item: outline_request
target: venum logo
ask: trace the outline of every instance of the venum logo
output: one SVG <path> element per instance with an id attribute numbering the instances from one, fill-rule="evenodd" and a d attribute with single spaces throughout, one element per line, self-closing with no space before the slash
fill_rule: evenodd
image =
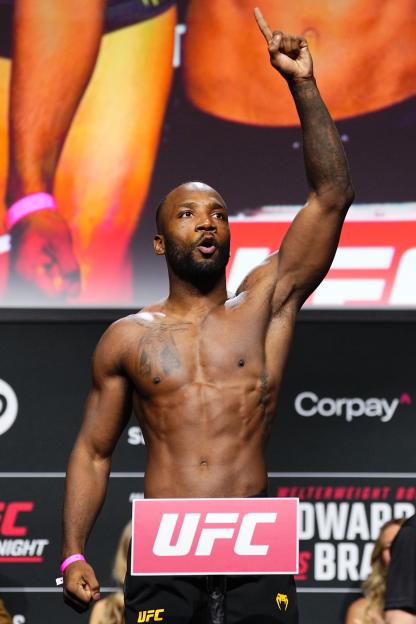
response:
<path id="1" fill-rule="evenodd" d="M 308 390 L 297 395 L 294 402 L 295 411 L 301 416 L 306 417 L 311 417 L 317 415 L 325 417 L 330 417 L 334 416 L 343 417 L 348 422 L 352 422 L 355 418 L 363 416 L 379 418 L 381 422 L 385 423 L 390 421 L 395 414 L 399 405 L 408 405 L 412 403 L 410 397 L 407 393 L 403 393 L 400 398 L 395 398 L 391 400 L 384 398 L 372 397 L 365 399 L 359 397 L 345 398 L 337 398 L 325 397 L 321 398 L 315 393 Z"/>
<path id="2" fill-rule="evenodd" d="M 13 425 L 16 419 L 18 411 L 18 403 L 16 395 L 12 387 L 4 380 L 0 379 L 0 435 L 6 433 Z"/>
<path id="3" fill-rule="evenodd" d="M 158 556 L 166 557 L 173 556 L 187 556 L 193 549 L 193 554 L 197 556 L 210 556 L 216 540 L 221 539 L 234 539 L 234 553 L 242 556 L 249 555 L 267 555 L 269 548 L 269 544 L 252 544 L 252 539 L 257 525 L 261 523 L 275 523 L 277 519 L 277 513 L 271 512 L 254 512 L 245 514 L 242 519 L 240 527 L 236 536 L 234 527 L 211 527 L 206 525 L 221 523 L 222 524 L 235 525 L 239 519 L 239 513 L 206 513 L 199 539 L 195 540 L 201 517 L 201 513 L 185 513 L 176 544 L 171 544 L 178 520 L 178 514 L 170 513 L 163 514 L 153 547 L 153 553 Z"/>
<path id="4" fill-rule="evenodd" d="M 287 611 L 289 603 L 288 597 L 286 594 L 278 593 L 276 597 L 276 602 L 279 609 L 280 610 L 282 610 Z"/>

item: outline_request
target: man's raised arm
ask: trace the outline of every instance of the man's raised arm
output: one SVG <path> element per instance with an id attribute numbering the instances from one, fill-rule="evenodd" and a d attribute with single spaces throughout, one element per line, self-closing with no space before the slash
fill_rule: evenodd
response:
<path id="1" fill-rule="evenodd" d="M 124 320 L 110 327 L 99 342 L 93 360 L 93 386 L 88 397 L 82 426 L 69 460 L 66 480 L 63 519 L 63 532 L 62 561 L 75 554 L 83 554 L 88 536 L 104 501 L 111 463 L 111 456 L 116 443 L 131 413 L 131 390 L 129 382 L 123 372 L 121 364 L 123 348 L 127 338 Z M 99 599 L 99 585 L 92 567 L 84 561 L 77 561 L 67 567 L 64 573 L 64 600 L 77 611 L 85 611 L 91 601 Z"/>
<path id="2" fill-rule="evenodd" d="M 298 112 L 302 129 L 305 167 L 310 190 L 306 205 L 297 215 L 286 234 L 278 255 L 274 304 L 276 309 L 289 298 L 293 298 L 299 307 L 323 279 L 331 264 L 337 247 L 344 218 L 354 196 L 347 161 L 339 135 L 318 90 L 313 73 L 313 64 L 306 40 L 301 37 L 288 35 L 278 31 L 271 31 L 260 11 L 256 9 L 255 14 L 258 25 L 266 40 L 272 65 L 286 79 Z"/>

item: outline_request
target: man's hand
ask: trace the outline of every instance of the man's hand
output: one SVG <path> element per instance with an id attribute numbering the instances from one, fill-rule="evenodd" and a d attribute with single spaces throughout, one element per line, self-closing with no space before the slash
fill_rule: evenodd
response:
<path id="1" fill-rule="evenodd" d="M 13 290 L 20 285 L 35 288 L 39 295 L 53 299 L 65 299 L 69 296 L 74 296 L 79 293 L 80 281 L 79 266 L 73 251 L 71 234 L 66 222 L 56 211 L 42 210 L 31 214 L 25 217 L 14 226 L 11 232 L 12 246 L 10 257 L 10 288 L 13 295 Z"/>
<path id="2" fill-rule="evenodd" d="M 86 561 L 78 561 L 68 566 L 64 573 L 64 602 L 80 613 L 87 610 L 92 602 L 100 599 L 100 587 L 92 567 Z"/>
<path id="3" fill-rule="evenodd" d="M 288 81 L 295 79 L 305 79 L 313 77 L 313 64 L 306 40 L 303 37 L 286 34 L 276 30 L 272 31 L 263 16 L 259 8 L 255 8 L 254 12 L 257 23 L 267 42 L 272 66 Z"/>

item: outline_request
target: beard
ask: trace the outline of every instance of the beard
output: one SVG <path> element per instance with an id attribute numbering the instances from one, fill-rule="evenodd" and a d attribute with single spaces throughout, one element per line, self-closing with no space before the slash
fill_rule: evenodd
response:
<path id="1" fill-rule="evenodd" d="M 196 247 L 185 248 L 179 245 L 172 240 L 165 239 L 165 255 L 168 266 L 177 277 L 194 285 L 199 288 L 210 287 L 222 277 L 229 259 L 230 251 L 230 241 L 229 239 L 221 245 L 217 245 L 217 249 L 212 258 L 202 258 L 198 261 L 194 256 L 194 251 Z"/>

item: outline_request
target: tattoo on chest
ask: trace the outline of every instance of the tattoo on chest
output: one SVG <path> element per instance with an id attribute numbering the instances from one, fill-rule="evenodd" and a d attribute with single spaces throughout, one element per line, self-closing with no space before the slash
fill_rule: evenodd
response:
<path id="1" fill-rule="evenodd" d="M 141 376 L 142 374 L 145 378 L 146 377 L 150 376 L 151 372 L 151 361 L 149 355 L 149 353 L 144 349 L 140 351 L 139 366 L 139 371 Z"/>
<path id="2" fill-rule="evenodd" d="M 139 355 L 139 375 L 145 379 L 161 371 L 166 375 L 170 374 L 176 369 L 180 369 L 182 364 L 178 349 L 175 342 L 175 334 L 189 330 L 191 323 L 180 323 L 176 324 L 159 324 L 157 327 L 149 328 L 145 335 L 140 339 L 138 347 Z"/>
<path id="3" fill-rule="evenodd" d="M 173 339 L 171 344 L 166 344 L 161 354 L 161 360 L 163 371 L 167 376 L 172 370 L 180 368 L 181 364 L 179 356 Z"/>

